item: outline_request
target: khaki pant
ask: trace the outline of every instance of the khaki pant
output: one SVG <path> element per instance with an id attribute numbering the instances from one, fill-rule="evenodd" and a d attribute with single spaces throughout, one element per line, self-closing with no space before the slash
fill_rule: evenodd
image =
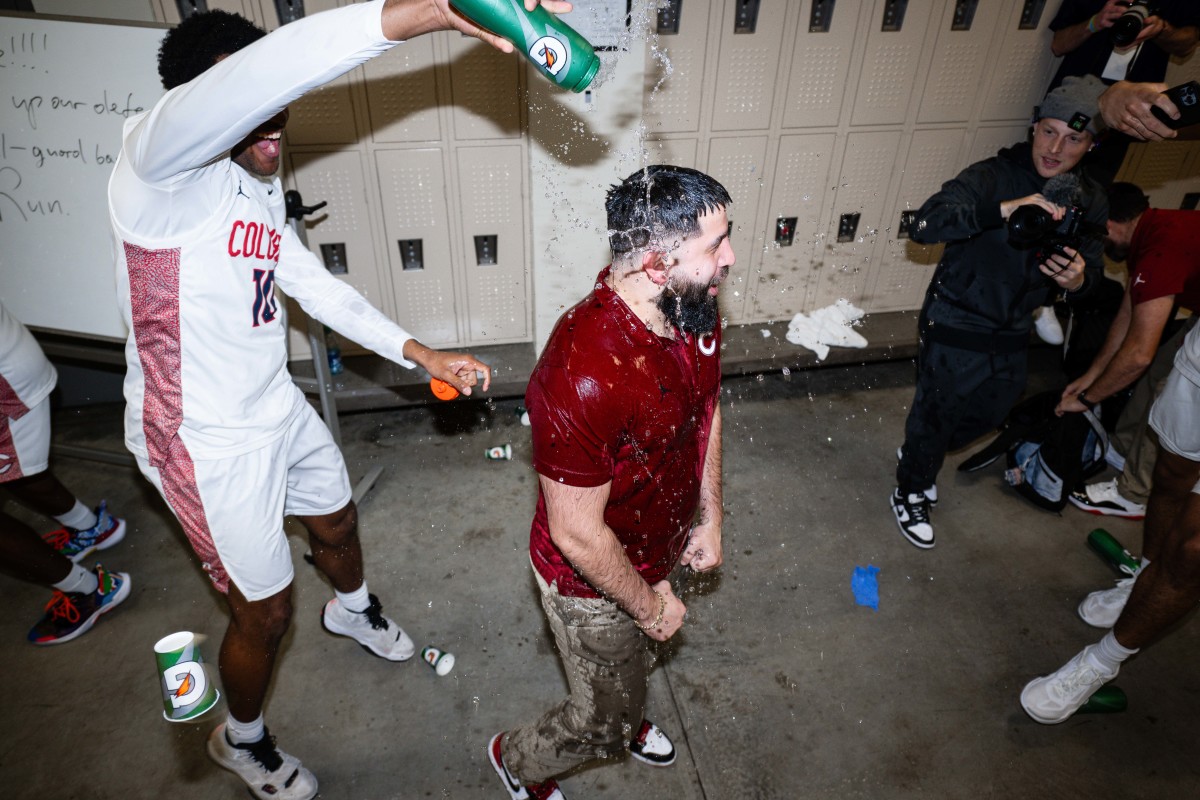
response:
<path id="1" fill-rule="evenodd" d="M 1157 439 L 1148 422 L 1151 407 L 1171 372 L 1175 357 L 1186 335 L 1197 322 L 1194 316 L 1173 335 L 1161 343 L 1152 364 L 1138 382 L 1113 431 L 1112 443 L 1125 458 L 1125 466 L 1117 481 L 1118 492 L 1126 499 L 1143 505 L 1147 503 L 1152 486 L 1152 479 L 1157 457 Z"/>
<path id="2" fill-rule="evenodd" d="M 569 685 L 569 696 L 534 722 L 508 732 L 502 740 L 502 756 L 509 771 L 524 784 L 540 783 L 591 760 L 623 753 L 643 718 L 648 678 L 653 661 L 649 639 L 634 624 L 632 618 L 615 604 L 605 599 L 564 597 L 535 573 L 545 611 Z"/>

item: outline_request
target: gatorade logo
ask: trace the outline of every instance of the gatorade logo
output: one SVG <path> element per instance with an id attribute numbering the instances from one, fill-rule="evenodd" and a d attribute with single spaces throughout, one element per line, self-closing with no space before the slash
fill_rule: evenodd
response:
<path id="1" fill-rule="evenodd" d="M 702 335 L 698 339 L 698 346 L 701 353 L 706 356 L 712 356 L 716 351 L 716 345 L 715 336 L 710 333 Z"/>
<path id="2" fill-rule="evenodd" d="M 536 40 L 529 50 L 529 53 L 534 62 L 541 66 L 553 76 L 557 76 L 568 63 L 568 55 L 565 45 L 559 40 L 548 35 Z"/>
<path id="3" fill-rule="evenodd" d="M 181 708 L 194 704 L 204 697 L 207 687 L 207 680 L 203 669 L 199 663 L 195 661 L 179 662 L 163 673 L 164 680 L 167 688 L 171 695 L 171 702 L 174 708 Z"/>

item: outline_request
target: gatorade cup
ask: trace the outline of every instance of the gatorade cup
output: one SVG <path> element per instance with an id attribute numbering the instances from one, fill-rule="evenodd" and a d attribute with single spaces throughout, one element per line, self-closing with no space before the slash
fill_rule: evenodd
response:
<path id="1" fill-rule="evenodd" d="M 163 700 L 164 718 L 172 722 L 182 722 L 194 720 L 214 707 L 220 696 L 215 684 L 207 678 L 195 633 L 185 631 L 172 634 L 161 639 L 154 646 Z"/>
<path id="2" fill-rule="evenodd" d="M 508 40 L 550 80 L 574 92 L 581 92 L 591 83 L 601 65 L 590 43 L 575 30 L 539 6 L 532 12 L 526 12 L 522 0 L 450 0 L 450 5 L 477 25 Z"/>
<path id="3" fill-rule="evenodd" d="M 485 452 L 486 458 L 490 460 L 511 460 L 512 456 L 512 449 L 511 444 L 506 444 L 488 448 Z"/>
<path id="4" fill-rule="evenodd" d="M 455 658 L 453 654 L 446 652 L 434 647 L 429 646 L 422 649 L 421 658 L 434 669 L 438 676 L 444 676 L 450 673 L 455 664 Z"/>
<path id="5" fill-rule="evenodd" d="M 1126 575 L 1135 575 L 1140 568 L 1140 561 L 1133 556 L 1110 534 L 1106 530 L 1098 528 L 1090 532 L 1087 539 L 1089 546 L 1094 550 L 1116 570 Z"/>
<path id="6" fill-rule="evenodd" d="M 1127 698 L 1123 690 L 1116 686 L 1106 685 L 1097 690 L 1076 713 L 1080 714 L 1093 713 L 1116 713 L 1125 711 L 1127 707 Z"/>

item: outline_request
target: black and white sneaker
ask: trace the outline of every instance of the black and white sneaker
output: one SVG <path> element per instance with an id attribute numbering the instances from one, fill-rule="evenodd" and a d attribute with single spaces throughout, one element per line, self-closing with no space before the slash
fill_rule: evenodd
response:
<path id="1" fill-rule="evenodd" d="M 630 743 L 629 748 L 632 757 L 644 763 L 654 766 L 664 767 L 674 763 L 676 756 L 676 751 L 672 742 L 658 726 L 648 720 L 643 719 L 640 728 Z"/>
<path id="2" fill-rule="evenodd" d="M 892 509 L 901 532 L 913 545 L 923 549 L 931 549 L 934 545 L 934 534 L 930 519 L 931 499 L 924 493 L 911 493 L 904 497 L 897 487 L 891 498 Z"/>
<path id="3" fill-rule="evenodd" d="M 328 602 L 322 611 L 322 625 L 329 632 L 354 639 L 367 651 L 391 661 L 404 661 L 412 657 L 415 651 L 414 643 L 401 627 L 383 613 L 378 598 L 373 594 L 369 594 L 369 607 L 362 611 L 353 611 L 345 608 L 336 597 Z"/>
<path id="4" fill-rule="evenodd" d="M 277 749 L 273 738 L 265 730 L 263 738 L 254 743 L 232 744 L 227 737 L 225 724 L 220 724 L 209 737 L 206 750 L 216 763 L 238 775 L 246 784 L 253 795 L 260 800 L 310 800 L 316 796 L 318 788 L 316 777 L 294 757 Z"/>

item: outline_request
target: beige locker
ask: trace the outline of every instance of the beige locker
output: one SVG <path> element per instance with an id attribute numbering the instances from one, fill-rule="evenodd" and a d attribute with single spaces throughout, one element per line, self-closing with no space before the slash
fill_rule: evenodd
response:
<path id="1" fill-rule="evenodd" d="M 836 139 L 833 133 L 781 136 L 772 196 L 766 218 L 767 237 L 760 268 L 754 274 L 754 285 L 748 317 L 755 320 L 788 319 L 805 308 L 815 274 L 819 271 L 828 193 L 831 161 Z M 792 231 L 791 246 L 778 244 L 776 234 L 780 221 Z"/>
<path id="2" fill-rule="evenodd" d="M 239 14 L 243 16 L 262 27 L 267 28 L 266 22 L 262 16 L 256 0 L 206 0 L 206 7 L 210 10 L 223 10 Z M 178 6 L 176 0 L 153 0 L 156 17 L 159 21 L 174 25 L 179 23 L 181 19 Z"/>
<path id="3" fill-rule="evenodd" d="M 471 37 L 466 37 L 456 33 L 448 33 L 450 58 L 450 84 L 453 97 L 452 109 L 454 137 L 458 140 L 497 139 L 518 139 L 521 134 L 520 80 L 524 62 L 516 56 L 503 54 Z"/>
<path id="4" fill-rule="evenodd" d="M 1058 7 L 1050 4 L 1043 11 L 1037 29 L 1022 30 L 1019 25 L 1023 2 L 1013 2 L 996 35 L 1003 38 L 994 62 L 985 75 L 984 104 L 979 118 L 986 121 L 1024 119 L 1030 118 L 1034 107 L 1040 102 L 1052 76 L 1053 55 L 1050 49 L 1052 34 L 1047 27 Z"/>
<path id="5" fill-rule="evenodd" d="M 981 91 L 985 71 L 990 64 L 989 50 L 999 28 L 1002 9 L 999 2 L 978 2 L 970 28 L 966 30 L 954 30 L 957 2 L 950 0 L 938 20 L 937 39 L 922 97 L 917 122 L 927 123 L 968 122 L 978 105 L 985 101 Z"/>
<path id="6" fill-rule="evenodd" d="M 864 308 L 877 311 L 912 309 L 920 306 L 927 286 L 943 249 L 942 245 L 920 245 L 901 233 L 901 214 L 905 211 L 915 211 L 947 181 L 958 173 L 965 137 L 962 128 L 917 130 L 910 140 L 892 213 L 883 231 L 884 247 L 870 292 L 864 299 Z"/>
<path id="7" fill-rule="evenodd" d="M 858 84 L 852 118 L 852 125 L 900 124 L 906 120 L 920 63 L 922 50 L 935 0 L 908 0 L 900 30 L 884 30 L 885 16 L 893 7 L 891 0 L 877 0 L 871 14 L 865 46 L 861 49 L 862 69 Z"/>
<path id="8" fill-rule="evenodd" d="M 691 168 L 696 168 L 698 141 L 694 138 L 674 138 L 670 139 L 652 139 L 645 142 L 643 156 L 646 164 L 667 164 Z"/>
<path id="9" fill-rule="evenodd" d="M 967 166 L 994 156 L 1002 149 L 1019 143 L 1028 141 L 1030 125 L 1026 124 L 978 128 L 973 139 L 967 157 L 948 178 Z"/>
<path id="10" fill-rule="evenodd" d="M 459 342 L 454 274 L 449 231 L 449 207 L 442 148 L 398 150 L 378 150 L 375 154 L 378 183 L 381 199 L 387 262 L 392 278 L 398 322 L 424 343 L 433 347 Z"/>
<path id="11" fill-rule="evenodd" d="M 836 180 L 837 188 L 831 204 L 833 215 L 825 234 L 823 266 L 819 272 L 811 307 L 818 308 L 829 305 L 843 298 L 857 304 L 864 302 L 865 289 L 872 284 L 872 271 L 878 263 L 881 248 L 880 234 L 891 222 L 884 217 L 889 182 L 894 174 L 901 136 L 900 132 L 852 132 L 846 138 L 846 148 Z M 839 230 L 843 215 L 860 214 L 858 224 L 849 241 L 839 242 Z"/>
<path id="12" fill-rule="evenodd" d="M 459 247 L 466 285 L 469 339 L 472 344 L 494 344 L 507 341 L 522 341 L 530 337 L 529 289 L 525 247 L 526 235 L 524 169 L 521 145 L 514 144 L 461 148 L 457 150 L 460 240 Z"/>
<path id="13" fill-rule="evenodd" d="M 433 36 L 421 36 L 396 46 L 386 53 L 365 63 L 362 68 L 365 76 L 368 109 L 373 141 L 379 143 L 435 141 L 443 137 L 439 120 Z"/>
<path id="14" fill-rule="evenodd" d="M 1139 144 L 1132 145 L 1120 179 L 1137 184 L 1151 199 L 1151 206 L 1159 208 L 1179 208 L 1185 194 L 1200 191 L 1200 163 L 1197 163 L 1200 143 L 1171 141 Z"/>
<path id="15" fill-rule="evenodd" d="M 860 9 L 858 3 L 826 3 L 833 8 L 828 20 L 828 32 L 810 32 L 813 0 L 806 0 L 798 22 L 784 102 L 783 128 L 834 126 L 838 124 L 849 82 L 851 62 L 859 20 Z"/>
<path id="16" fill-rule="evenodd" d="M 758 231 L 757 213 L 764 176 L 767 142 L 767 137 L 763 135 L 713 139 L 710 143 L 707 165 L 701 169 L 719 181 L 730 193 L 733 203 L 727 211 L 732 228 L 731 243 L 735 254 L 736 262 L 722 290 L 722 312 L 727 321 L 736 324 L 744 321 L 746 314 L 746 297 L 752 286 L 750 278 L 761 259 L 762 238 Z"/>
<path id="17" fill-rule="evenodd" d="M 778 76 L 786 5 L 779 0 L 762 0 L 754 33 L 735 33 L 735 27 L 741 0 L 727 0 L 721 20 L 719 34 L 718 76 L 713 95 L 714 101 L 711 123 L 712 131 L 763 130 L 770 125 L 775 86 Z"/>
<path id="18" fill-rule="evenodd" d="M 651 34 L 646 46 L 646 72 L 643 114 L 647 131 L 653 134 L 668 132 L 695 132 L 699 128 L 705 72 L 705 60 L 711 12 L 711 0 L 685 0 L 681 5 L 678 33 L 669 35 Z"/>
<path id="19" fill-rule="evenodd" d="M 304 203 L 311 206 L 323 201 L 329 205 L 305 219 L 309 248 L 322 258 L 322 245 L 344 246 L 344 274 L 338 274 L 338 268 L 329 258 L 324 261 L 340 278 L 353 286 L 374 305 L 387 313 L 392 304 L 381 283 L 372 236 L 362 155 L 355 151 L 331 151 L 327 152 L 298 152 L 290 154 L 288 183 L 300 192 Z"/>
<path id="20" fill-rule="evenodd" d="M 287 140 L 290 145 L 314 145 L 353 144 L 358 141 L 350 76 L 346 74 L 327 84 L 311 91 L 289 104 L 290 116 L 286 131 Z"/>

